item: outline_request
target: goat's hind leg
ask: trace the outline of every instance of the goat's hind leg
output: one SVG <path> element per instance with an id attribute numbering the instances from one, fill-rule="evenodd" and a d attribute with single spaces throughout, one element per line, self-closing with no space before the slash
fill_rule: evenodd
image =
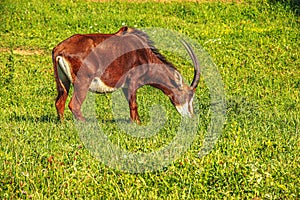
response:
<path id="1" fill-rule="evenodd" d="M 65 105 L 68 95 L 70 87 L 70 82 L 66 80 L 66 81 L 57 80 L 57 86 L 58 96 L 57 96 L 55 104 L 57 112 L 58 118 L 59 120 L 63 120 L 64 114 Z"/>

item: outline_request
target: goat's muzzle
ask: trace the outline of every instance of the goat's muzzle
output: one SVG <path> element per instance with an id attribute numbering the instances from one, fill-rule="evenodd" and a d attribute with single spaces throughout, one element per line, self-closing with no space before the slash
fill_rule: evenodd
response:
<path id="1" fill-rule="evenodd" d="M 192 97 L 187 100 L 187 101 L 180 105 L 177 105 L 175 106 L 177 110 L 183 117 L 187 117 L 192 118 L 194 116 L 193 105 L 194 94 L 193 93 Z"/>

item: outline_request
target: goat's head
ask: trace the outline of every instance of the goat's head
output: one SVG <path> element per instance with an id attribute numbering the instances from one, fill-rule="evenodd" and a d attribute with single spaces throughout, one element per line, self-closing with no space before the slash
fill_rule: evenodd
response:
<path id="1" fill-rule="evenodd" d="M 184 83 L 180 74 L 176 71 L 175 72 L 175 81 L 177 85 L 177 87 L 173 89 L 171 93 L 167 96 L 169 96 L 171 101 L 176 108 L 179 113 L 183 116 L 192 117 L 194 113 L 193 110 L 193 102 L 195 94 L 196 88 L 195 86 L 190 86 Z"/>
<path id="2" fill-rule="evenodd" d="M 194 90 L 192 90 L 188 87 L 186 87 L 186 88 L 179 92 L 179 95 L 175 95 L 171 97 L 171 100 L 174 105 L 179 113 L 183 116 L 185 116 L 192 117 L 194 113 L 193 110 L 193 101 L 195 94 Z M 184 86 L 186 86 L 185 84 Z"/>
<path id="3" fill-rule="evenodd" d="M 184 41 L 182 41 L 191 58 L 193 62 L 194 68 L 194 77 L 192 82 L 190 86 L 184 83 L 181 74 L 175 69 L 173 72 L 173 80 L 171 80 L 173 86 L 172 88 L 167 94 L 170 98 L 171 101 L 181 115 L 184 116 L 192 117 L 194 113 L 193 110 L 193 102 L 195 94 L 196 88 L 197 87 L 200 80 L 200 68 L 198 60 L 194 52 L 189 44 Z"/>

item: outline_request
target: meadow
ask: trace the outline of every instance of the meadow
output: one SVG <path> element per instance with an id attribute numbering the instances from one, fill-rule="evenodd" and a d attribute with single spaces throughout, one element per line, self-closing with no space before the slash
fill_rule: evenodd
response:
<path id="1" fill-rule="evenodd" d="M 46 2 L 38 0 L 2 0 L 0 4 L 0 164 L 0 199 L 257 199 L 300 199 L 300 138 L 299 134 L 300 110 L 299 90 L 300 86 L 300 30 L 299 5 L 294 1 L 252 1 L 242 0 L 234 2 L 226 1 L 201 1 L 197 2 L 169 1 L 165 2 L 56 0 Z M 131 173 L 109 167 L 93 156 L 80 137 L 77 126 L 70 111 L 66 109 L 64 122 L 58 121 L 54 104 L 57 93 L 54 79 L 51 52 L 58 43 L 76 33 L 114 33 L 123 25 L 139 28 L 148 27 L 157 27 L 173 30 L 197 41 L 210 55 L 217 67 L 223 82 L 226 95 L 226 120 L 221 134 L 211 152 L 202 158 L 198 155 L 208 128 L 211 115 L 209 91 L 202 77 L 197 92 L 199 121 L 196 138 L 185 153 L 161 170 L 141 173 Z M 180 122 L 181 118 L 166 96 L 157 89 L 146 86 L 138 91 L 138 101 L 143 128 L 151 119 L 151 111 L 148 105 L 163 105 L 167 116 L 165 127 L 156 135 L 147 139 L 134 138 L 120 131 L 112 109 L 112 94 L 98 95 L 96 99 L 97 118 L 105 133 L 114 144 L 133 152 L 151 152 L 169 143 L 176 135 L 176 125 Z M 170 52 L 164 53 L 175 65 L 189 82 L 193 76 L 192 67 L 186 67 L 186 62 Z M 129 119 L 129 113 L 125 112 L 125 121 Z"/>

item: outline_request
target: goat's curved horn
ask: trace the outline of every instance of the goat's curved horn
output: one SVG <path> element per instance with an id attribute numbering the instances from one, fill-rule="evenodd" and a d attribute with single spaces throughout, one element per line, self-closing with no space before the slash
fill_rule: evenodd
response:
<path id="1" fill-rule="evenodd" d="M 193 62 L 194 68 L 194 76 L 193 80 L 191 84 L 191 87 L 194 91 L 198 85 L 198 84 L 200 80 L 200 67 L 199 62 L 196 55 L 195 54 L 191 46 L 184 40 L 182 40 L 182 42 Z"/>

